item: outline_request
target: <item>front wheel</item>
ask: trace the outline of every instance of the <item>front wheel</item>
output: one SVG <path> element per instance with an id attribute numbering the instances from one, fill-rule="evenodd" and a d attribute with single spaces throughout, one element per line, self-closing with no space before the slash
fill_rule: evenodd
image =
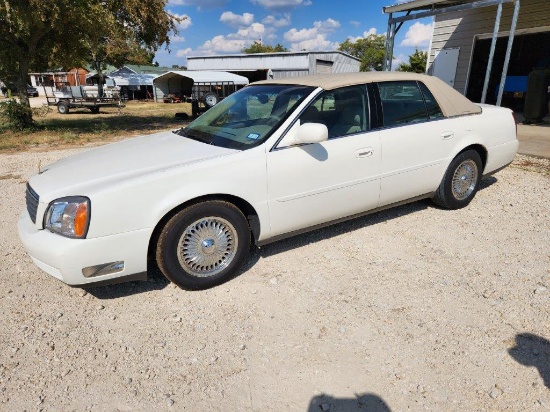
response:
<path id="1" fill-rule="evenodd" d="M 210 201 L 193 205 L 181 211 L 172 217 L 165 225 L 159 237 L 156 252 L 157 264 L 165 276 L 171 281 L 182 288 L 196 290 L 209 288 L 224 282 L 233 276 L 246 260 L 250 248 L 251 234 L 247 220 L 240 210 L 231 203 L 220 201 Z"/>
<path id="2" fill-rule="evenodd" d="M 468 205 L 474 197 L 478 189 L 481 178 L 482 168 L 482 162 L 479 154 L 474 150 L 467 150 L 455 157 L 449 166 L 441 183 L 437 191 L 432 199 L 435 204 L 448 209 L 457 209 L 462 208 Z"/>

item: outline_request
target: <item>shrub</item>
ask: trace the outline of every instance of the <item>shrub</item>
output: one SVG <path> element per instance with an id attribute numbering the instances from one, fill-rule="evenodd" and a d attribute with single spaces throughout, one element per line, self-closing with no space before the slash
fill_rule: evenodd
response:
<path id="1" fill-rule="evenodd" d="M 0 103 L 0 117 L 2 117 L 4 122 L 8 124 L 11 129 L 20 130 L 31 128 L 35 125 L 32 116 L 32 109 L 26 105 L 20 103 L 14 99 L 11 99 L 7 101 Z"/>

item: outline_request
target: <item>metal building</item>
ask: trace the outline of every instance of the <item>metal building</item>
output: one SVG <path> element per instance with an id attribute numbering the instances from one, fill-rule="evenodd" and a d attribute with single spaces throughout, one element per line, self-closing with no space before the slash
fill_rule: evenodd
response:
<path id="1" fill-rule="evenodd" d="M 330 51 L 326 52 L 290 52 L 246 54 L 188 57 L 188 70 L 219 70 L 228 71 L 248 78 L 251 82 L 261 80 L 301 76 L 309 74 L 326 73 L 359 72 L 360 60 L 350 55 L 340 51 Z"/>

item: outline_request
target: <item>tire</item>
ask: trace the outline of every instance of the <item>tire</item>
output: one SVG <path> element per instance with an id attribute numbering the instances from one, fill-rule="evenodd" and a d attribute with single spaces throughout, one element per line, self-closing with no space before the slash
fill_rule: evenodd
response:
<path id="1" fill-rule="evenodd" d="M 166 223 L 159 236 L 156 251 L 156 258 L 158 266 L 165 277 L 183 289 L 198 290 L 209 288 L 229 280 L 243 264 L 246 260 L 250 249 L 251 233 L 247 220 L 240 210 L 232 204 L 224 201 L 210 201 L 190 206 L 176 214 Z"/>
<path id="2" fill-rule="evenodd" d="M 64 101 L 60 101 L 57 106 L 59 114 L 68 114 L 69 112 L 69 107 L 68 103 Z"/>
<path id="3" fill-rule="evenodd" d="M 100 108 L 98 107 L 90 107 L 90 110 L 92 114 L 98 114 L 100 110 Z"/>
<path id="4" fill-rule="evenodd" d="M 219 102 L 219 98 L 217 95 L 217 94 L 210 92 L 211 93 L 206 93 L 204 96 L 204 101 L 205 103 L 209 108 L 214 106 Z"/>
<path id="5" fill-rule="evenodd" d="M 482 162 L 479 154 L 474 150 L 468 150 L 461 153 L 455 157 L 449 166 L 441 183 L 432 200 L 436 205 L 452 210 L 462 208 L 468 205 L 474 197 L 479 188 L 482 171 Z"/>

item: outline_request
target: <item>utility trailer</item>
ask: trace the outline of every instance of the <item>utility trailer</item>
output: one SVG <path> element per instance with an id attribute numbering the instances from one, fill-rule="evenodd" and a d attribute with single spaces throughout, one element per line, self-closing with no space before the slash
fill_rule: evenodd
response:
<path id="1" fill-rule="evenodd" d="M 101 107 L 115 107 L 122 108 L 124 105 L 121 100 L 119 88 L 115 86 L 105 86 L 103 89 L 103 95 L 99 97 L 99 89 L 97 85 L 90 85 L 72 86 L 66 82 L 55 82 L 55 88 L 53 91 L 53 95 L 49 95 L 45 87 L 44 88 L 48 106 L 57 106 L 57 109 L 60 114 L 65 114 L 69 113 L 70 108 L 83 108 L 88 109 L 93 113 L 98 113 Z"/>
<path id="2" fill-rule="evenodd" d="M 209 82 L 194 82 L 190 95 L 185 97 L 185 101 L 190 102 L 192 106 L 192 116 L 195 117 L 206 111 L 231 94 L 238 90 L 238 86 L 232 81 L 213 81 Z"/>

